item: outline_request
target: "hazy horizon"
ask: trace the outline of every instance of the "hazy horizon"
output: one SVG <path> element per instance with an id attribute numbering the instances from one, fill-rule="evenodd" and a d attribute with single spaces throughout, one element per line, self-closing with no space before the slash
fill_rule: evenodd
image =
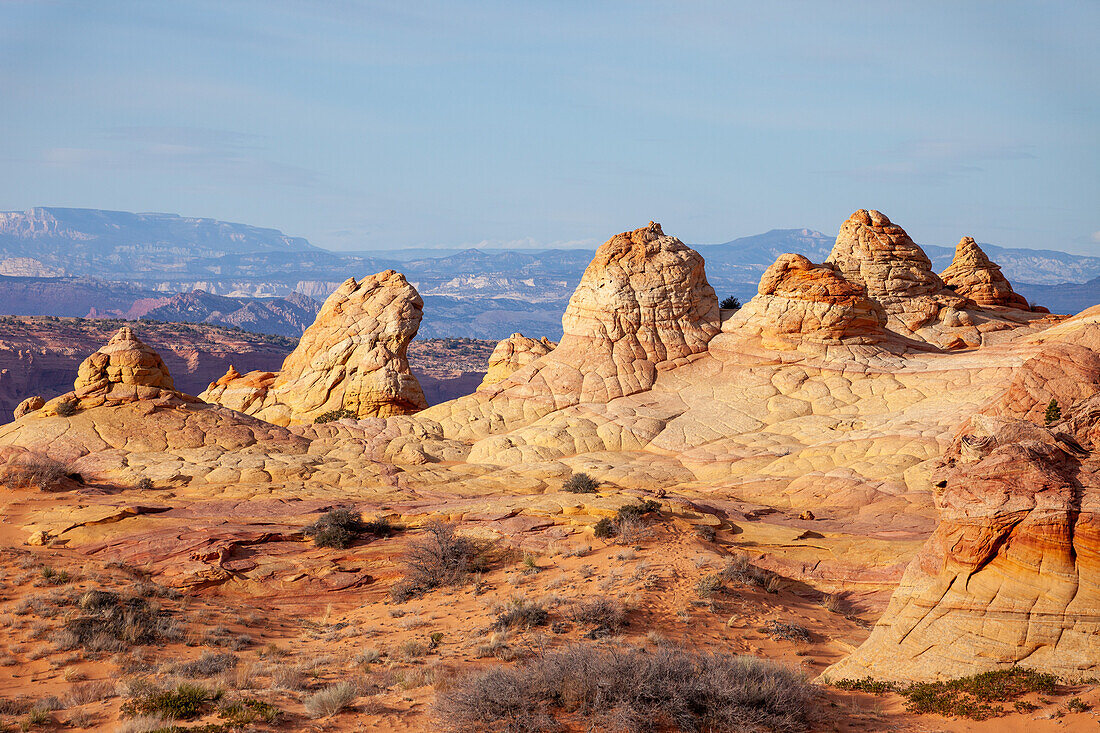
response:
<path id="1" fill-rule="evenodd" d="M 950 247 L 963 235 L 1002 246 L 1100 255 L 1100 83 L 1094 29 L 1100 25 L 1100 5 L 1086 2 L 929 3 L 888 9 L 878 3 L 634 3 L 578 4 L 291 2 L 87 3 L 20 0 L 0 4 L 0 90 L 9 107 L 0 123 L 0 210 L 48 206 L 167 212 L 272 227 L 332 250 L 590 247 L 653 219 L 687 243 L 717 243 L 774 229 L 811 228 L 832 236 L 851 211 L 880 208 L 919 242 Z"/>

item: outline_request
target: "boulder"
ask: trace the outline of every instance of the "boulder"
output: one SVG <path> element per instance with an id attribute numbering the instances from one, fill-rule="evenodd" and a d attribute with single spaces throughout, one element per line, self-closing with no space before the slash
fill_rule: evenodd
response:
<path id="1" fill-rule="evenodd" d="M 513 333 L 510 337 L 499 342 L 489 357 L 486 373 L 479 387 L 485 387 L 502 381 L 518 370 L 550 352 L 558 345 L 545 337 L 538 340 L 526 337 L 519 333 Z"/>
<path id="2" fill-rule="evenodd" d="M 1024 310 L 1029 310 L 1028 302 L 1024 297 L 1014 292 L 1011 285 L 1001 272 L 1001 268 L 990 260 L 986 254 L 971 237 L 963 237 L 957 246 L 954 258 L 950 266 L 941 273 L 941 278 L 945 284 L 957 294 L 966 298 L 983 307 L 1009 307 Z"/>
<path id="3" fill-rule="evenodd" d="M 39 394 L 25 399 L 18 404 L 14 411 L 14 418 L 17 419 L 25 415 L 40 409 L 45 405 L 45 400 Z"/>

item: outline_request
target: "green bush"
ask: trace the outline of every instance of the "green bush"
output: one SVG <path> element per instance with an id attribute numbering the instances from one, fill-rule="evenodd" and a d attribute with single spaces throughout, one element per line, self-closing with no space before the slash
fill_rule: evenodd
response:
<path id="1" fill-rule="evenodd" d="M 743 306 L 737 297 L 729 296 L 721 301 L 720 306 L 721 309 L 727 309 L 738 310 Z"/>
<path id="2" fill-rule="evenodd" d="M 212 693 L 204 687 L 187 683 L 182 683 L 172 690 L 148 689 L 141 692 L 135 697 L 122 705 L 121 710 L 127 716 L 156 714 L 172 720 L 189 720 L 198 717 L 205 712 L 208 703 L 217 699 L 221 693 Z"/>
<path id="3" fill-rule="evenodd" d="M 315 417 L 314 424 L 321 424 L 335 421 L 347 418 L 355 419 L 358 417 L 356 413 L 344 408 L 340 408 L 322 413 Z"/>
<path id="4" fill-rule="evenodd" d="M 585 473 L 573 473 L 566 481 L 563 485 L 563 491 L 570 493 L 581 494 L 587 494 L 596 493 L 600 482 L 594 479 Z"/>
<path id="5" fill-rule="evenodd" d="M 596 537 L 601 538 L 610 538 L 615 536 L 616 530 L 614 523 L 608 517 L 603 517 L 594 524 L 594 532 Z"/>
<path id="6" fill-rule="evenodd" d="M 303 530 L 306 535 L 312 537 L 316 546 L 340 549 L 345 548 L 365 530 L 360 513 L 348 508 L 337 508 L 327 512 L 314 523 L 308 526 Z"/>

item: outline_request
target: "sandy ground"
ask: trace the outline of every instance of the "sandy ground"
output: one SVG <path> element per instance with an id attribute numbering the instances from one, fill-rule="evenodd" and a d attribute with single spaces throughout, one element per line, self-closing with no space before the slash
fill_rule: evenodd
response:
<path id="1" fill-rule="evenodd" d="M 718 651 L 764 657 L 800 669 L 811 679 L 863 641 L 881 609 L 845 604 L 828 608 L 819 590 L 788 580 L 771 589 L 729 582 L 705 599 L 696 589 L 700 579 L 721 569 L 738 550 L 728 539 L 704 540 L 690 524 L 659 520 L 638 542 L 625 546 L 599 539 L 556 546 L 525 562 L 523 553 L 500 545 L 487 572 L 399 605 L 391 600 L 389 589 L 402 573 L 400 559 L 420 531 L 409 530 L 386 539 L 361 539 L 345 550 L 318 549 L 302 541 L 302 554 L 330 553 L 338 566 L 370 570 L 371 583 L 350 590 L 287 594 L 251 585 L 226 584 L 185 594 L 151 583 L 142 571 L 61 546 L 25 547 L 10 521 L 0 527 L 0 730 L 135 730 L 120 709 L 143 681 L 169 687 L 187 680 L 222 692 L 222 703 L 257 699 L 278 707 L 282 717 L 275 724 L 253 723 L 245 729 L 321 731 L 433 731 L 443 729 L 432 713 L 433 696 L 465 672 L 495 664 L 511 664 L 544 650 L 580 642 L 648 648 L 671 642 L 701 651 Z M 871 695 L 823 687 L 813 718 L 812 730 L 863 731 L 1037 731 L 1095 730 L 1100 722 L 1095 710 L 1072 713 L 1065 706 L 1074 697 L 1100 710 L 1100 690 L 1092 684 L 1060 687 L 1057 695 L 1027 698 L 1037 709 L 981 722 L 909 714 L 899 695 Z M 170 628 L 169 636 L 157 642 L 101 651 L 63 648 L 60 633 L 81 611 L 77 600 L 93 588 L 141 597 Z M 570 619 L 576 603 L 596 597 L 612 599 L 628 609 L 626 626 L 594 642 L 584 639 L 589 630 Z M 347 711 L 313 720 L 304 701 L 326 685 L 353 680 L 360 694 Z M 549 612 L 547 624 L 502 635 L 492 628 L 502 608 L 520 598 L 543 605 Z M 232 655 L 233 668 L 206 676 L 187 676 L 178 665 L 212 654 Z M 809 631 L 809 641 L 774 638 L 771 622 L 797 625 Z M 213 703 L 206 715 L 180 725 L 223 724 Z M 30 717 L 34 705 L 49 711 Z"/>

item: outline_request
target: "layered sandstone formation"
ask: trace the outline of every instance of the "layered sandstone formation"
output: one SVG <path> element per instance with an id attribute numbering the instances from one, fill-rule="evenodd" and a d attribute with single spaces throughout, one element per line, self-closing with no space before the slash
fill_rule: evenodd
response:
<path id="1" fill-rule="evenodd" d="M 123 326 L 106 344 L 83 361 L 78 368 L 73 390 L 45 403 L 40 409 L 48 414 L 60 411 L 93 408 L 105 404 L 117 405 L 132 402 L 156 400 L 162 402 L 195 401 L 195 398 L 178 392 L 165 364 L 157 352 L 136 337 L 131 328 Z"/>
<path id="2" fill-rule="evenodd" d="M 884 327 L 885 313 L 876 303 L 867 297 L 864 288 L 847 280 L 827 265 L 816 265 L 801 255 L 784 253 L 765 271 L 758 288 L 758 294 L 736 314 L 733 320 L 747 331 L 758 334 L 774 345 L 776 340 L 831 342 L 872 343 L 882 340 L 885 335 Z"/>
<path id="3" fill-rule="evenodd" d="M 963 237 L 957 246 L 954 258 L 950 266 L 941 273 L 942 281 L 957 294 L 970 300 L 982 307 L 1007 307 L 1029 310 L 1027 299 L 1014 292 L 1011 285 L 1001 272 L 1001 268 L 990 260 L 986 254 L 971 237 Z"/>
<path id="4" fill-rule="evenodd" d="M 846 280 L 864 288 L 867 296 L 883 307 L 888 317 L 888 326 L 902 335 L 942 346 L 978 346 L 981 338 L 975 329 L 961 329 L 973 325 L 971 317 L 965 311 L 967 300 L 946 288 L 942 280 L 933 272 L 930 260 L 901 227 L 894 224 L 880 211 L 858 210 L 843 224 L 826 263 L 833 265 Z M 945 335 L 944 330 L 956 332 Z"/>
<path id="5" fill-rule="evenodd" d="M 278 373 L 252 372 L 242 376 L 231 370 L 199 396 L 204 400 L 236 409 L 276 424 L 309 423 L 321 414 L 344 410 L 359 418 L 408 414 L 427 407 L 421 387 L 408 368 L 407 346 L 416 334 L 422 317 L 423 300 L 399 272 L 388 270 L 357 281 L 351 277 L 329 297 L 293 352 L 287 357 Z"/>
<path id="6" fill-rule="evenodd" d="M 1094 456 L 1100 423 L 1100 397 L 1074 407 L 1068 420 L 1049 429 L 1019 419 L 975 417 L 953 445 L 946 458 L 943 491 L 937 497 L 941 523 L 908 569 L 888 608 L 867 641 L 853 655 L 827 670 L 831 679 L 872 677 L 893 680 L 921 680 L 962 676 L 1019 664 L 1069 677 L 1093 676 L 1100 667 L 1100 458 Z"/>
<path id="7" fill-rule="evenodd" d="M 478 440 L 505 429 L 521 428 L 550 413 L 582 403 L 602 404 L 652 388 L 659 372 L 686 363 L 706 351 L 707 344 L 719 329 L 718 299 L 705 277 L 703 257 L 674 237 L 663 234 L 660 225 L 652 222 L 645 227 L 616 235 L 598 248 L 568 305 L 562 320 L 564 336 L 556 348 L 502 380 L 469 396 L 425 411 L 423 418 L 439 422 L 446 437 L 461 440 Z M 495 448 L 486 445 L 482 454 L 475 447 L 475 455 L 490 457 Z"/>
<path id="8" fill-rule="evenodd" d="M 513 333 L 509 338 L 499 342 L 488 359 L 487 371 L 481 382 L 480 387 L 486 387 L 500 382 L 512 375 L 513 373 L 544 356 L 555 348 L 557 344 L 545 337 L 538 340 L 526 337 L 519 333 Z"/>

